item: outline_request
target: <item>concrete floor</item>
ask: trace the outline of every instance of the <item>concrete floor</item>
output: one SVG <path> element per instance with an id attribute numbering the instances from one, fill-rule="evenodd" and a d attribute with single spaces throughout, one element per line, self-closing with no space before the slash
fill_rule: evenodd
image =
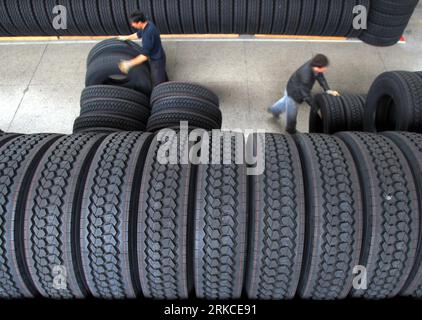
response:
<path id="1" fill-rule="evenodd" d="M 337 43 L 262 41 L 251 41 L 247 39 L 233 42 L 223 41 L 168 41 L 164 43 L 168 58 L 168 73 L 172 80 L 198 82 L 214 90 L 220 97 L 224 120 L 223 127 L 229 129 L 264 129 L 271 132 L 284 132 L 283 124 L 275 120 L 266 112 L 266 108 L 281 96 L 290 75 L 297 67 L 317 53 L 325 53 L 331 60 L 332 66 L 327 75 L 328 80 L 332 87 L 342 92 L 359 93 L 366 93 L 375 77 L 384 71 L 395 70 L 422 70 L 422 9 L 419 5 L 406 32 L 407 43 L 388 48 L 376 48 L 357 42 Z M 48 132 L 71 133 L 73 121 L 79 114 L 79 97 L 84 84 L 86 56 L 94 43 L 67 43 L 65 44 L 20 44 L 0 45 L 0 129 L 25 133 Z M 299 115 L 298 130 L 307 132 L 308 110 L 307 106 L 302 106 Z"/>

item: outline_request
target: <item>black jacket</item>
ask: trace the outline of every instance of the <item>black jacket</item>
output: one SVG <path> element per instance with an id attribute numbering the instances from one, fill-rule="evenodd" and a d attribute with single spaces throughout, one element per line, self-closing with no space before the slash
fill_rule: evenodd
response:
<path id="1" fill-rule="evenodd" d="M 325 91 L 330 90 L 329 86 L 325 78 L 323 73 L 315 74 L 313 70 L 312 71 L 311 61 L 308 61 L 293 74 L 289 81 L 287 85 L 287 94 L 292 98 L 298 103 L 302 103 L 304 101 L 310 102 L 312 99 L 311 92 L 316 80 Z"/>

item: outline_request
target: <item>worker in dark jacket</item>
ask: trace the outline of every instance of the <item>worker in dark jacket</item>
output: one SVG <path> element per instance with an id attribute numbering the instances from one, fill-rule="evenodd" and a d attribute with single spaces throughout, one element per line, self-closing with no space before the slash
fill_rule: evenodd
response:
<path id="1" fill-rule="evenodd" d="M 319 54 L 299 68 L 292 76 L 288 82 L 284 96 L 272 106 L 268 109 L 277 119 L 282 113 L 286 112 L 286 131 L 289 133 L 296 133 L 296 128 L 298 109 L 299 104 L 306 102 L 311 108 L 312 112 L 316 112 L 311 92 L 316 80 L 319 83 L 326 93 L 336 96 L 340 94 L 336 91 L 331 90 L 324 76 L 329 64 L 328 58 L 325 55 Z"/>
<path id="2" fill-rule="evenodd" d="M 130 15 L 131 26 L 139 31 L 129 36 L 121 36 L 117 38 L 120 40 L 131 40 L 142 39 L 142 54 L 132 60 L 122 61 L 119 65 L 120 70 L 124 73 L 128 73 L 131 68 L 144 63 L 149 60 L 151 68 L 151 71 L 154 87 L 161 83 L 168 81 L 166 70 L 166 55 L 161 43 L 160 34 L 153 22 L 147 20 L 143 12 L 136 11 Z"/>

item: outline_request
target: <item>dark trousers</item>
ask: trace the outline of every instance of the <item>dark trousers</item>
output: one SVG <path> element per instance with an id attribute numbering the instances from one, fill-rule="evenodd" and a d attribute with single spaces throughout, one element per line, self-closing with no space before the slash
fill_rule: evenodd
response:
<path id="1" fill-rule="evenodd" d="M 164 82 L 168 82 L 168 78 L 166 70 L 166 57 L 163 57 L 163 59 L 157 60 L 150 60 L 151 74 L 152 79 L 154 87 Z"/>

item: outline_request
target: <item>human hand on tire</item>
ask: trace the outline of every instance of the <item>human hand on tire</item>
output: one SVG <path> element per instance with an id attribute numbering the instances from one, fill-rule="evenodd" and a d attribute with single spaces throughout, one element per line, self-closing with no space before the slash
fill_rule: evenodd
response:
<path id="1" fill-rule="evenodd" d="M 119 68 L 122 73 L 127 74 L 129 71 L 133 66 L 132 62 L 129 60 L 124 60 L 119 63 Z"/>
<path id="2" fill-rule="evenodd" d="M 115 39 L 122 41 L 127 41 L 128 39 L 128 37 L 126 36 L 119 36 Z"/>
<path id="3" fill-rule="evenodd" d="M 338 91 L 332 90 L 327 90 L 326 93 L 333 96 L 338 97 L 340 96 L 340 93 Z"/>

